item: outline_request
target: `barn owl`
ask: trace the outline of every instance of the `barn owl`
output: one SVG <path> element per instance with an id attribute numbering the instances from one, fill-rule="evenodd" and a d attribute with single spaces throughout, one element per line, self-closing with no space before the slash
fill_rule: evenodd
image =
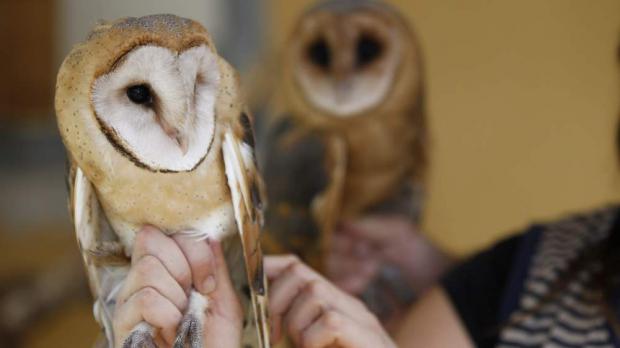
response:
<path id="1" fill-rule="evenodd" d="M 373 1 L 329 1 L 309 10 L 299 19 L 281 54 L 281 70 L 273 100 L 264 117 L 258 137 L 260 163 L 263 168 L 269 204 L 266 214 L 263 247 L 270 252 L 294 252 L 316 268 L 323 269 L 333 230 L 340 221 L 374 213 L 402 214 L 418 222 L 427 158 L 427 136 L 423 92 L 423 76 L 420 53 L 415 36 L 405 20 L 392 7 Z M 390 279 L 378 279 L 380 291 L 390 288 L 405 301 L 410 301 L 411 294 L 402 285 L 402 281 L 393 281 L 393 270 L 385 268 L 383 276 Z M 386 305 L 367 297 L 368 303 L 378 312 L 384 311 Z M 385 298 L 394 296 L 373 296 Z"/>
<path id="2" fill-rule="evenodd" d="M 246 324 L 243 341 L 247 347 L 265 347 L 269 345 L 266 311 L 266 286 L 258 234 L 262 218 L 259 179 L 254 160 L 252 126 L 240 96 L 236 73 L 218 54 L 207 31 L 198 22 L 170 15 L 155 15 L 138 18 L 126 18 L 97 26 L 84 42 L 75 46 L 63 63 L 58 74 L 55 101 L 58 126 L 69 157 L 70 207 L 78 240 L 96 302 L 94 307 L 95 317 L 103 327 L 109 346 L 114 340 L 111 319 L 116 295 L 128 273 L 132 247 L 136 233 L 145 223 L 156 226 L 168 234 L 181 233 L 199 240 L 210 239 L 223 241 L 230 272 L 246 310 Z M 209 302 L 208 298 L 192 290 L 187 311 L 181 323 L 175 347 L 202 347 L 200 331 Z M 124 343 L 125 347 L 153 346 L 152 327 L 141 322 Z"/>

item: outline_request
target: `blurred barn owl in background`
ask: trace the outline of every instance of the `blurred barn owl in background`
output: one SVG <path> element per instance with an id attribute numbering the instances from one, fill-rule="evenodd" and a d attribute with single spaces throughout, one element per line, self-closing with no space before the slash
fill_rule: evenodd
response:
<path id="1" fill-rule="evenodd" d="M 136 233 L 145 223 L 156 226 L 167 234 L 181 233 L 200 241 L 206 238 L 224 241 L 228 266 L 246 313 L 244 347 L 265 347 L 269 345 L 266 317 L 266 287 L 258 234 L 262 217 L 260 193 L 260 179 L 255 166 L 252 125 L 240 96 L 236 73 L 218 54 L 207 31 L 196 22 L 171 15 L 156 15 L 138 18 L 126 18 L 96 27 L 85 42 L 75 46 L 62 65 L 57 79 L 56 106 L 58 126 L 69 157 L 70 209 L 95 300 L 95 317 L 104 328 L 108 344 L 114 343 L 111 317 L 117 292 L 128 272 L 130 255 Z M 209 302 L 208 297 L 192 291 L 175 347 L 202 347 L 200 330 Z M 136 328 L 125 343 L 126 348 L 148 346 L 153 329 L 144 323 Z"/>
<path id="2" fill-rule="evenodd" d="M 263 246 L 269 252 L 293 252 L 316 268 L 325 271 L 326 254 L 336 225 L 341 221 L 375 213 L 403 214 L 417 223 L 419 219 L 427 160 L 427 132 L 425 116 L 422 62 L 417 40 L 407 22 L 392 8 L 385 4 L 372 1 L 328 1 L 306 12 L 299 20 L 281 52 L 280 72 L 273 98 L 261 119 L 261 130 L 258 134 L 259 162 L 264 174 L 269 204 L 266 214 L 266 232 L 263 236 Z M 390 287 L 392 293 L 379 295 L 371 287 L 364 296 L 371 308 L 380 315 L 391 310 L 383 299 L 398 296 L 400 303 L 412 301 L 411 290 L 403 288 L 404 282 L 391 272 L 383 272 L 389 279 L 377 279 L 381 291 Z"/>

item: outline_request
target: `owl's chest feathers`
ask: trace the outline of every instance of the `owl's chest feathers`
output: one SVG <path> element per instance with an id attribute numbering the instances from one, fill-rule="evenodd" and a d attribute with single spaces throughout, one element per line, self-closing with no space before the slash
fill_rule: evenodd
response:
<path id="1" fill-rule="evenodd" d="M 117 166 L 109 175 L 94 183 L 101 204 L 112 227 L 127 249 L 132 245 L 135 233 L 145 224 L 154 225 L 168 234 L 183 233 L 198 237 L 206 237 L 220 239 L 233 232 L 234 220 L 228 187 L 223 169 L 216 165 L 212 167 L 200 166 L 191 172 L 171 173 L 156 173 L 135 167 Z"/>
<path id="2" fill-rule="evenodd" d="M 402 186 L 404 180 L 408 180 L 411 176 L 413 158 L 412 154 L 414 134 L 398 129 L 390 128 L 390 124 L 366 123 L 350 129 L 340 135 L 346 142 L 346 170 L 343 197 L 343 214 L 348 215 L 355 215 L 379 203 L 387 198 Z"/>

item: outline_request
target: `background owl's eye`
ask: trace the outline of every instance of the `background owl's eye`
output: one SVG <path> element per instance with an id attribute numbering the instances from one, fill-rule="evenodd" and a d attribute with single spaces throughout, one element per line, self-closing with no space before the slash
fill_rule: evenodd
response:
<path id="1" fill-rule="evenodd" d="M 383 50 L 382 44 L 375 38 L 366 34 L 360 37 L 357 43 L 356 52 L 356 62 L 358 67 L 363 67 L 371 63 L 377 59 L 381 54 Z"/>
<path id="2" fill-rule="evenodd" d="M 331 53 L 327 43 L 324 38 L 320 38 L 316 40 L 309 46 L 307 54 L 312 62 L 323 69 L 327 69 L 330 65 L 331 59 Z"/>
<path id="3" fill-rule="evenodd" d="M 137 104 L 148 104 L 152 103 L 152 97 L 151 92 L 149 86 L 144 84 L 140 84 L 142 85 L 137 85 L 128 87 L 126 93 L 128 98 L 133 102 Z"/>

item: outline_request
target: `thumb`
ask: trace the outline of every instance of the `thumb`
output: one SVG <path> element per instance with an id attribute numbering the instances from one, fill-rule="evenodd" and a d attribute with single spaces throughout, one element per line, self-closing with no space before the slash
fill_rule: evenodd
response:
<path id="1" fill-rule="evenodd" d="M 229 270 L 225 259 L 223 249 L 220 241 L 210 240 L 209 245 L 212 251 L 214 257 L 215 269 L 216 288 L 216 292 L 222 294 L 234 293 L 234 287 L 230 278 Z"/>

